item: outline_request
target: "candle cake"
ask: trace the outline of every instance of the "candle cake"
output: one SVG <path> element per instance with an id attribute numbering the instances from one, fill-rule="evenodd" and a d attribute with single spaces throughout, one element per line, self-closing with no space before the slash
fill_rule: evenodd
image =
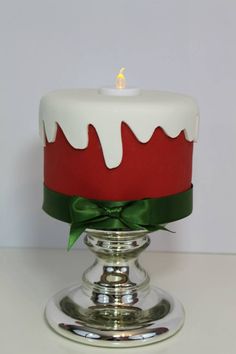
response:
<path id="1" fill-rule="evenodd" d="M 44 209 L 48 214 L 64 221 L 70 222 L 69 210 L 66 216 L 60 216 L 60 212 L 53 212 L 57 207 L 51 205 L 50 193 L 55 195 L 53 203 L 56 204 L 56 197 L 66 197 L 68 202 L 75 196 L 97 201 L 112 202 L 150 200 L 159 200 L 164 202 L 165 215 L 173 215 L 168 222 L 190 215 L 192 208 L 191 202 L 192 188 L 191 182 L 192 174 L 192 163 L 193 143 L 197 140 L 198 120 L 198 108 L 196 102 L 189 96 L 174 93 L 142 90 L 134 95 L 115 95 L 103 94 L 97 89 L 75 89 L 73 90 L 60 90 L 49 93 L 41 99 L 40 108 L 40 132 L 44 145 L 44 178 L 45 192 Z M 178 197 L 189 200 L 188 207 L 183 214 L 179 213 Z"/>

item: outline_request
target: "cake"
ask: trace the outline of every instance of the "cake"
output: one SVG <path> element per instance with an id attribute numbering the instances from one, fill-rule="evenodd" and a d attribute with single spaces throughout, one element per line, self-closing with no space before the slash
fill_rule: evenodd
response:
<path id="1" fill-rule="evenodd" d="M 116 96 L 103 94 L 95 89 L 77 89 L 72 90 L 60 90 L 49 93 L 41 99 L 40 108 L 40 132 L 44 145 L 44 179 L 45 193 L 43 209 L 50 215 L 63 221 L 73 223 L 71 209 L 71 204 L 77 197 L 100 205 L 115 207 L 121 202 L 134 203 L 145 200 L 151 203 L 151 215 L 155 214 L 159 225 L 182 218 L 190 214 L 192 210 L 192 165 L 193 143 L 197 140 L 198 120 L 198 108 L 195 102 L 191 97 L 180 94 L 156 91 L 141 91 L 138 95 L 128 96 Z M 109 212 L 110 218 L 115 219 L 119 217 Z M 89 221 L 84 227 L 93 227 Z M 94 223 L 94 227 L 99 228 L 99 223 Z M 155 212 L 155 205 L 160 206 Z M 76 220 L 78 226 L 80 219 Z"/>

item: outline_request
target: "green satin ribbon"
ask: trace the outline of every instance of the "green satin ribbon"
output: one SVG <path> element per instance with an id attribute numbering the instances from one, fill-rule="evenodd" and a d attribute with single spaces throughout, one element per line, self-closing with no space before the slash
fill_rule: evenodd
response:
<path id="1" fill-rule="evenodd" d="M 163 225 L 167 223 L 181 219 L 191 214 L 192 210 L 192 188 L 184 192 L 169 196 L 160 198 L 152 198 L 130 201 L 105 201 L 89 199 L 78 196 L 68 196 L 51 190 L 44 186 L 44 197 L 43 210 L 51 216 L 60 220 L 71 224 L 68 246 L 68 250 L 72 247 L 82 233 L 88 228 L 107 230 L 136 230 L 145 229 L 152 232 L 160 229 L 167 230 Z"/>

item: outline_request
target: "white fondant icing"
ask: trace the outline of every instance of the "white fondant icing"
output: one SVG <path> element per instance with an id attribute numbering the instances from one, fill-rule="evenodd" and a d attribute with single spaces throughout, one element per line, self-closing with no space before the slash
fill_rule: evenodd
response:
<path id="1" fill-rule="evenodd" d="M 176 138 L 183 130 L 188 141 L 196 141 L 198 129 L 198 108 L 194 100 L 188 96 L 172 93 L 156 91 L 141 91 L 140 95 L 134 96 L 112 96 L 99 94 L 97 90 L 89 89 L 81 89 L 77 90 L 62 90 L 49 93 L 42 98 L 40 104 L 40 134 L 44 142 L 44 130 L 46 135 L 48 142 L 54 142 L 56 137 L 57 124 L 61 127 L 69 143 L 76 149 L 85 149 L 88 145 L 88 125 L 93 125 L 97 132 L 103 151 L 105 162 L 108 168 L 115 168 L 121 163 L 123 151 L 121 133 L 121 125 L 123 121 L 128 125 L 140 142 L 145 143 L 149 141 L 157 127 L 161 127 L 169 137 Z"/>

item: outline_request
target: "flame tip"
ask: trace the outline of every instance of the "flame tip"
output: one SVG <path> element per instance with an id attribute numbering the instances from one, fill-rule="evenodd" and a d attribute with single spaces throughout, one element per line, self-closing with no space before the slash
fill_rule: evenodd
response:
<path id="1" fill-rule="evenodd" d="M 116 77 L 116 88 L 119 89 L 124 89 L 126 85 L 126 79 L 124 75 L 125 67 L 122 67 Z"/>

